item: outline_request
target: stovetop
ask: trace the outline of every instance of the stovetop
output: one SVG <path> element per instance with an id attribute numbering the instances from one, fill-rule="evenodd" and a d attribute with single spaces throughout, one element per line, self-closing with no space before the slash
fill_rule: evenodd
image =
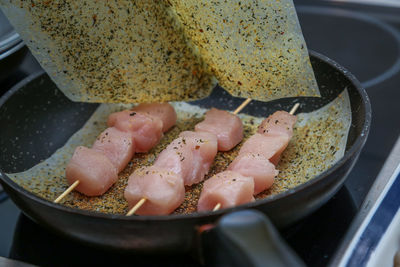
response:
<path id="1" fill-rule="evenodd" d="M 295 4 L 299 14 L 299 18 L 308 47 L 335 60 L 355 74 L 365 87 L 371 100 L 373 115 L 369 137 L 357 163 L 341 190 L 326 204 L 316 212 L 289 228 L 280 232 L 289 244 L 309 266 L 326 266 L 332 258 L 349 228 L 378 173 L 400 133 L 400 120 L 398 102 L 400 98 L 400 15 L 400 8 L 355 4 L 350 4 L 343 1 L 314 1 L 296 0 Z M 6 257 L 44 266 L 67 266 L 79 264 L 102 265 L 121 265 L 129 263 L 143 266 L 199 266 L 198 262 L 188 255 L 143 256 L 106 251 L 61 237 L 38 225 L 19 212 L 18 208 L 0 192 L 0 256 Z M 0 83 L 0 95 L 17 82 L 41 68 L 29 52 L 20 68 L 4 81 Z M 75 256 L 70 256 L 73 250 Z"/>

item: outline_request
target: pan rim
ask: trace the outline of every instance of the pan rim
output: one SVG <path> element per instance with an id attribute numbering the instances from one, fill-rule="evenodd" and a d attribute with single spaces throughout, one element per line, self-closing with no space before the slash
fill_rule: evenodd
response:
<path id="1" fill-rule="evenodd" d="M 365 118 L 362 127 L 361 134 L 357 136 L 356 140 L 349 150 L 345 152 L 344 156 L 331 167 L 308 181 L 284 192 L 274 195 L 249 203 L 216 211 L 196 212 L 188 214 L 155 215 L 133 216 L 128 216 L 121 214 L 104 213 L 68 207 L 61 204 L 57 204 L 36 195 L 20 186 L 10 178 L 0 169 L 0 179 L 9 186 L 19 193 L 27 197 L 32 201 L 38 202 L 42 205 L 49 206 L 56 209 L 61 212 L 69 212 L 75 215 L 94 217 L 100 219 L 126 221 L 158 222 L 180 220 L 200 219 L 212 216 L 218 217 L 224 214 L 238 210 L 256 208 L 263 205 L 276 202 L 293 195 L 299 192 L 303 191 L 324 179 L 339 168 L 348 160 L 356 154 L 365 143 L 367 138 L 371 122 L 371 106 L 369 98 L 364 88 L 354 75 L 345 68 L 333 60 L 315 51 L 309 50 L 310 56 L 318 59 L 342 73 L 355 88 L 357 92 L 361 97 L 365 112 Z M 36 79 L 46 73 L 43 71 L 39 71 L 22 80 L 15 85 L 0 98 L 0 109 L 11 96 L 28 83 Z"/>

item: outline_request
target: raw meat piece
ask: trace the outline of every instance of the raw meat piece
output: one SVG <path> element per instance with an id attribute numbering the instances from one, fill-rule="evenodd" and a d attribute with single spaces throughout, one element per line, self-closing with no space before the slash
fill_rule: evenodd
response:
<path id="1" fill-rule="evenodd" d="M 66 177 L 70 185 L 77 180 L 81 181 L 75 189 L 80 192 L 88 196 L 98 196 L 103 194 L 118 180 L 118 172 L 116 168 L 104 154 L 96 150 L 87 148 L 82 146 L 78 146 L 73 155 L 66 168 Z"/>
<path id="2" fill-rule="evenodd" d="M 203 189 L 199 199 L 197 211 L 202 211 L 213 210 L 215 206 L 219 203 L 221 204 L 221 208 L 225 208 L 232 207 L 249 202 L 254 201 L 253 193 L 254 191 L 254 180 L 250 177 L 245 177 L 240 174 L 236 172 L 230 171 L 224 171 L 217 174 L 212 177 L 204 182 Z"/>
<path id="3" fill-rule="evenodd" d="M 297 120 L 297 117 L 285 111 L 277 111 L 265 119 L 263 120 L 258 129 L 258 133 L 270 135 L 287 135 L 290 141 L 293 135 L 293 128 Z"/>
<path id="4" fill-rule="evenodd" d="M 117 112 L 110 115 L 107 123 L 109 127 L 114 127 L 122 131 L 131 133 L 133 137 L 135 142 L 136 152 L 147 152 L 159 142 L 163 135 L 162 131 L 163 125 L 162 121 L 158 118 L 141 112 L 137 112 L 129 110 L 124 110 L 126 111 Z"/>
<path id="5" fill-rule="evenodd" d="M 205 118 L 202 122 L 198 123 L 195 127 L 195 131 L 202 132 L 208 132 L 213 134 L 217 136 L 218 142 L 218 151 L 228 151 L 240 143 L 243 138 L 243 126 L 242 122 L 239 117 L 229 112 L 213 108 L 206 112 Z"/>
<path id="6" fill-rule="evenodd" d="M 131 209 L 137 202 L 145 197 L 146 201 L 136 212 L 137 215 L 167 215 L 174 211 L 184 200 L 185 190 L 183 183 L 183 181 L 179 175 L 173 172 L 164 170 L 154 166 L 147 167 L 137 170 L 129 177 L 128 184 L 124 192 L 124 196 L 128 203 Z"/>
<path id="7" fill-rule="evenodd" d="M 194 162 L 193 158 L 193 154 L 190 146 L 186 143 L 186 139 L 182 137 L 178 137 L 178 138 L 172 141 L 158 156 L 155 162 L 154 161 L 154 166 L 166 170 L 174 172 L 180 176 L 183 180 L 187 177 L 189 177 L 192 171 L 193 162 Z"/>
<path id="8" fill-rule="evenodd" d="M 119 130 L 114 127 L 110 127 L 103 131 L 97 139 L 93 145 L 92 149 L 99 151 L 106 155 L 116 168 L 117 168 L 118 172 L 122 171 L 128 163 L 132 158 L 135 152 L 135 145 L 131 133 L 123 132 Z"/>
<path id="9" fill-rule="evenodd" d="M 218 145 L 217 138 L 214 134 L 203 132 L 184 131 L 179 135 L 185 139 L 186 145 L 190 147 L 193 156 L 192 165 L 191 169 L 192 171 L 188 176 L 184 177 L 184 181 L 185 185 L 191 185 L 202 181 L 209 170 L 211 165 L 213 162 L 218 150 Z"/>
<path id="10" fill-rule="evenodd" d="M 286 135 L 268 135 L 264 134 L 256 133 L 247 140 L 240 149 L 239 154 L 252 153 L 261 155 L 268 159 L 275 165 L 278 163 L 282 152 L 284 151 L 287 146 L 289 142 L 289 137 Z"/>
<path id="11" fill-rule="evenodd" d="M 237 156 L 228 167 L 228 169 L 239 173 L 244 176 L 253 178 L 255 186 L 254 189 L 254 196 L 272 186 L 274 179 L 279 172 L 275 167 L 268 159 L 261 155 L 252 153 L 244 153 Z"/>
<path id="12" fill-rule="evenodd" d="M 177 115 L 173 107 L 168 103 L 142 103 L 132 109 L 134 111 L 143 112 L 155 117 L 158 117 L 163 123 L 163 127 L 162 131 L 165 132 L 170 129 L 173 125 L 175 125 L 177 119 Z"/>

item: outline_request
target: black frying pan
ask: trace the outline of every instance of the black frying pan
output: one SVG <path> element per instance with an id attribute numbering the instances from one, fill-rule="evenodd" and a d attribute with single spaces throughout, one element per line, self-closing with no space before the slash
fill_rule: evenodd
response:
<path id="1" fill-rule="evenodd" d="M 278 100 L 266 103 L 254 101 L 242 112 L 263 117 L 279 109 L 289 110 L 295 101 L 302 103 L 299 112 L 312 111 L 333 100 L 344 88 L 348 89 L 351 101 L 352 121 L 344 157 L 328 170 L 302 185 L 275 196 L 237 207 L 214 212 L 164 216 L 130 216 L 105 214 L 69 208 L 40 198 L 25 190 L 13 182 L 5 173 L 26 170 L 49 156 L 66 142 L 68 138 L 82 126 L 96 108 L 98 104 L 75 103 L 68 100 L 57 88 L 44 72 L 31 76 L 18 84 L 0 99 L 0 151 L 0 180 L 4 188 L 11 198 L 26 215 L 41 224 L 64 235 L 93 244 L 123 250 L 134 250 L 141 253 L 180 252 L 187 251 L 195 244 L 197 230 L 200 226 L 215 222 L 222 215 L 244 209 L 255 209 L 267 214 L 278 228 L 286 226 L 311 213 L 331 198 L 340 187 L 353 166 L 366 140 L 369 129 L 371 117 L 370 104 L 366 93 L 353 75 L 336 63 L 324 56 L 311 51 L 311 60 L 322 96 L 322 98 L 291 98 Z M 232 109 L 240 104 L 243 99 L 234 99 L 217 87 L 211 96 L 195 103 L 203 107 L 215 107 L 223 109 Z M 235 227 L 252 225 L 255 221 L 237 218 L 252 218 L 257 222 L 265 225 L 264 219 L 260 219 L 259 215 L 236 213 L 225 218 L 220 224 L 229 228 L 229 219 L 233 220 Z M 250 229 L 259 229 L 253 225 Z"/>

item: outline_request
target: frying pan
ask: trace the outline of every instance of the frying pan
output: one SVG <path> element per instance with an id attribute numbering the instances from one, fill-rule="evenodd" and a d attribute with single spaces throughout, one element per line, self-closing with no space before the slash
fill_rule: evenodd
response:
<path id="1" fill-rule="evenodd" d="M 305 183 L 283 193 L 237 207 L 211 212 L 162 216 L 130 216 L 99 213 L 71 208 L 42 199 L 19 186 L 4 173 L 23 171 L 33 166 L 53 153 L 66 142 L 71 135 L 80 129 L 96 108 L 97 104 L 71 102 L 61 93 L 46 74 L 39 73 L 20 82 L 0 99 L 0 123 L 2 127 L 0 131 L 0 180 L 5 190 L 21 210 L 33 220 L 65 236 L 110 249 L 128 250 L 140 253 L 177 253 L 186 252 L 198 244 L 198 230 L 202 226 L 215 223 L 222 215 L 229 214 L 219 222 L 220 226 L 248 229 L 258 229 L 254 224 L 269 225 L 262 215 L 249 212 L 231 213 L 245 209 L 253 209 L 267 215 L 276 227 L 281 228 L 293 223 L 314 211 L 323 204 L 337 192 L 355 163 L 366 140 L 370 125 L 371 117 L 370 103 L 366 93 L 354 76 L 338 64 L 326 57 L 311 50 L 310 54 L 312 65 L 323 98 L 289 98 L 277 100 L 266 103 L 254 101 L 242 112 L 258 116 L 265 116 L 278 109 L 289 110 L 295 101 L 301 103 L 300 112 L 307 112 L 319 108 L 334 99 L 344 88 L 348 90 L 351 102 L 352 122 L 348 137 L 345 156 L 329 169 Z M 216 88 L 209 97 L 193 103 L 203 107 L 214 107 L 233 110 L 243 100 L 232 98 L 220 88 Z"/>

